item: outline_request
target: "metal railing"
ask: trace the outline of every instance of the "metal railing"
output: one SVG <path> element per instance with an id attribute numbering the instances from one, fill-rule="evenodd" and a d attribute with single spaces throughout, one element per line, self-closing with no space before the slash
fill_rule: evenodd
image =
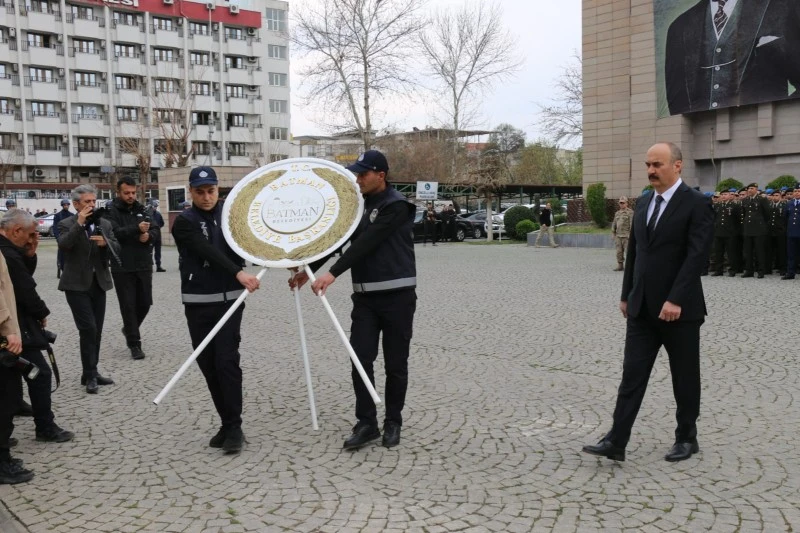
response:
<path id="1" fill-rule="evenodd" d="M 106 50 L 101 48 L 97 48 L 89 49 L 78 47 L 70 47 L 69 57 L 75 57 L 75 54 L 79 53 L 96 55 L 100 55 L 102 60 L 106 60 L 107 58 Z"/>
<path id="2" fill-rule="evenodd" d="M 155 65 L 160 62 L 171 63 L 176 63 L 181 61 L 181 56 L 166 57 L 154 56 L 151 59 L 151 65 Z"/>
<path id="3" fill-rule="evenodd" d="M 26 117 L 28 121 L 32 120 L 36 117 L 59 118 L 61 115 L 61 113 L 56 111 L 40 111 L 26 110 Z"/>
<path id="4" fill-rule="evenodd" d="M 72 122 L 76 123 L 80 120 L 91 120 L 102 121 L 105 125 L 109 124 L 108 116 L 100 114 L 94 114 L 79 113 L 75 114 L 72 114 Z"/>
<path id="5" fill-rule="evenodd" d="M 91 16 L 86 14 L 80 13 L 67 13 L 66 18 L 66 23 L 72 23 L 76 20 L 81 20 L 96 21 L 99 23 L 99 27 L 105 27 L 105 18 L 98 16 Z"/>
<path id="6" fill-rule="evenodd" d="M 108 92 L 108 84 L 105 82 L 80 82 L 75 80 L 71 82 L 71 90 L 76 91 L 81 87 L 100 88 L 104 94 Z"/>
<path id="7" fill-rule="evenodd" d="M 124 19 L 113 19 L 112 22 L 112 27 L 116 28 L 118 26 L 129 26 L 134 27 L 138 26 L 140 32 L 145 32 L 146 26 L 144 22 L 136 22 L 128 21 Z"/>
<path id="8" fill-rule="evenodd" d="M 100 146 L 94 147 L 83 147 L 75 146 L 73 152 L 75 157 L 80 157 L 80 154 L 84 153 L 88 153 L 97 154 L 97 153 L 102 154 L 105 152 L 104 147 Z"/>
<path id="9" fill-rule="evenodd" d="M 32 43 L 26 40 L 22 42 L 22 50 L 27 51 L 31 48 L 51 48 L 56 50 L 57 55 L 64 55 L 63 45 L 59 43 L 52 43 L 48 45 L 36 43 L 34 42 Z"/>

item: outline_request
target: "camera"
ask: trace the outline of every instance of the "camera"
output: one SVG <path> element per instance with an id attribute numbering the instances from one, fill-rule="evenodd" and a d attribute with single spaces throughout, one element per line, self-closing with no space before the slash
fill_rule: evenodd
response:
<path id="1" fill-rule="evenodd" d="M 51 331 L 44 329 L 42 331 L 44 337 L 48 344 L 53 344 L 55 343 L 57 338 L 57 334 Z"/>
<path id="2" fill-rule="evenodd" d="M 107 210 L 104 206 L 100 208 L 95 208 L 86 218 L 86 224 L 94 224 L 96 223 L 107 214 Z"/>
<path id="3" fill-rule="evenodd" d="M 16 356 L 7 350 L 3 349 L 0 349 L 0 364 L 8 368 L 15 368 L 21 372 L 23 376 L 31 380 L 36 378 L 40 371 L 38 366 L 21 357 Z"/>

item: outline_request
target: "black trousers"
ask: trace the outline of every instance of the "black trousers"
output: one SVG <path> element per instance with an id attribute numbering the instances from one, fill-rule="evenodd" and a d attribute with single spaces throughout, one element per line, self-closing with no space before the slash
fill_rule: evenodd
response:
<path id="1" fill-rule="evenodd" d="M 770 235 L 768 238 L 766 268 L 766 272 L 771 273 L 775 268 L 781 273 L 786 272 L 787 254 L 787 238 L 785 234 L 780 235 Z"/>
<path id="2" fill-rule="evenodd" d="M 13 418 L 17 411 L 22 400 L 22 381 L 20 373 L 16 370 L 0 365 L 0 461 L 5 455 L 7 459 L 9 446 L 8 441 L 12 434 L 14 429 Z"/>
<path id="3" fill-rule="evenodd" d="M 162 249 L 162 243 L 160 239 L 153 242 L 153 255 L 155 264 L 157 268 L 161 268 Z"/>
<path id="4" fill-rule="evenodd" d="M 633 425 L 643 400 L 651 372 L 660 347 L 664 346 L 668 354 L 673 386 L 673 391 L 677 406 L 676 416 L 677 424 L 675 435 L 677 442 L 688 442 L 697 437 L 696 421 L 699 415 L 700 395 L 699 331 L 703 320 L 666 322 L 654 317 L 628 317 L 627 326 L 622 381 L 619 388 L 612 428 L 607 437 L 616 445 L 624 447 L 628 444 Z"/>
<path id="5" fill-rule="evenodd" d="M 787 274 L 796 274 L 797 265 L 800 260 L 800 237 L 787 237 Z"/>
<path id="6" fill-rule="evenodd" d="M 240 330 L 244 307 L 243 303 L 230 318 L 199 356 L 197 362 L 204 376 L 215 407 L 221 419 L 222 426 L 226 429 L 242 427 L 242 371 L 240 367 L 240 354 L 238 350 L 241 339 Z M 229 308 L 231 304 L 220 305 L 188 305 L 184 306 L 193 348 L 196 349 Z"/>
<path id="7" fill-rule="evenodd" d="M 89 291 L 65 291 L 66 298 L 71 310 L 75 324 L 79 332 L 81 361 L 83 376 L 87 378 L 97 377 L 100 348 L 106 307 L 106 293 L 99 285 L 95 277 Z"/>
<path id="8" fill-rule="evenodd" d="M 736 272 L 740 269 L 738 253 L 736 249 L 736 237 L 715 237 L 713 244 L 713 271 L 719 273 L 723 273 L 725 257 L 727 254 L 728 265 L 730 272 Z"/>
<path id="9" fill-rule="evenodd" d="M 744 236 L 743 248 L 744 262 L 744 268 L 745 272 L 758 272 L 765 275 L 767 269 L 767 261 L 766 246 L 767 236 Z"/>
<path id="10" fill-rule="evenodd" d="M 353 306 L 350 343 L 370 380 L 374 386 L 374 365 L 378 352 L 379 340 L 381 333 L 386 378 L 384 400 L 386 408 L 385 421 L 402 425 L 402 415 L 408 383 L 408 363 L 410 343 L 413 331 L 413 319 L 416 307 L 417 296 L 413 289 L 373 294 L 356 293 L 352 295 Z M 356 399 L 355 415 L 359 423 L 377 426 L 377 409 L 356 368 L 352 365 L 351 373 Z"/>
<path id="11" fill-rule="evenodd" d="M 19 355 L 39 367 L 40 371 L 36 378 L 32 380 L 25 377 L 29 393 L 35 426 L 37 431 L 42 431 L 50 428 L 54 423 L 54 415 L 52 411 L 51 393 L 52 381 L 52 371 L 46 359 L 40 350 L 30 349 L 24 349 Z"/>
<path id="12" fill-rule="evenodd" d="M 124 330 L 128 347 L 141 347 L 141 338 L 139 329 L 147 315 L 152 304 L 152 269 L 146 271 L 124 272 L 113 272 L 112 277 L 114 283 L 125 330 Z"/>
<path id="13" fill-rule="evenodd" d="M 430 237 L 432 243 L 437 243 L 437 228 L 435 223 L 425 221 L 424 225 L 423 244 L 425 244 Z"/>

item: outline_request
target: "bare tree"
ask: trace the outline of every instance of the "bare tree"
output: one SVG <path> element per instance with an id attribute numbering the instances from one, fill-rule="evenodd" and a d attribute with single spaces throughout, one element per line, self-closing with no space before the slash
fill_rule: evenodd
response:
<path id="1" fill-rule="evenodd" d="M 300 73 L 308 87 L 307 101 L 324 107 L 327 111 L 341 109 L 342 123 L 328 125 L 338 130 L 355 129 L 362 138 L 365 149 L 372 148 L 374 127 L 373 122 L 374 100 L 385 95 L 401 93 L 412 85 L 411 78 L 407 75 L 408 51 L 421 26 L 416 14 L 423 0 L 322 0 L 313 4 L 308 2 L 296 12 L 292 42 L 308 55 L 309 66 Z"/>
<path id="2" fill-rule="evenodd" d="M 0 145 L 0 179 L 2 182 L 2 196 L 7 198 L 7 182 L 9 177 L 13 177 L 13 173 L 18 164 L 19 158 L 17 155 L 16 151 L 12 151 L 10 146 L 6 147 Z"/>
<path id="3" fill-rule="evenodd" d="M 574 141 L 580 144 L 582 137 L 582 60 L 577 54 L 565 68 L 555 84 L 558 96 L 552 105 L 540 105 L 540 118 L 539 122 L 547 136 L 557 144 L 565 143 L 570 144 Z"/>
<path id="4" fill-rule="evenodd" d="M 477 194 L 483 195 L 486 203 L 487 240 L 493 240 L 492 221 L 493 223 L 492 199 L 495 192 L 508 182 L 510 174 L 504 155 L 498 149 L 489 149 L 477 155 L 473 160 L 468 173 L 470 182 L 475 186 Z"/>
<path id="5" fill-rule="evenodd" d="M 447 91 L 447 101 L 443 102 L 449 124 L 453 130 L 451 171 L 455 174 L 457 167 L 458 151 L 457 134 L 473 117 L 469 107 L 472 98 L 476 97 L 493 85 L 511 76 L 520 66 L 522 62 L 516 55 L 516 41 L 502 26 L 501 8 L 497 5 L 476 2 L 455 10 L 443 10 L 434 15 L 429 28 L 421 38 L 422 51 L 434 77 Z"/>
<path id="6" fill-rule="evenodd" d="M 152 106 L 154 110 L 153 126 L 161 144 L 160 150 L 163 154 L 163 166 L 167 168 L 172 167 L 184 167 L 188 165 L 194 150 L 190 143 L 190 139 L 194 128 L 191 116 L 194 105 L 194 97 L 191 93 L 184 94 L 183 89 L 177 87 L 170 91 L 157 91 L 152 98 Z"/>

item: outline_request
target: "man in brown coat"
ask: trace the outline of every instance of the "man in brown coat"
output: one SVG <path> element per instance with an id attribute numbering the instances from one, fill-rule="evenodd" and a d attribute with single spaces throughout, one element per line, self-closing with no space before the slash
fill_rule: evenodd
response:
<path id="1" fill-rule="evenodd" d="M 611 228 L 612 237 L 614 237 L 616 249 L 617 267 L 613 271 L 624 271 L 624 255 L 628 245 L 628 241 L 630 234 L 633 215 L 633 212 L 628 205 L 628 199 L 623 195 L 619 200 L 619 209 L 616 213 Z"/>

